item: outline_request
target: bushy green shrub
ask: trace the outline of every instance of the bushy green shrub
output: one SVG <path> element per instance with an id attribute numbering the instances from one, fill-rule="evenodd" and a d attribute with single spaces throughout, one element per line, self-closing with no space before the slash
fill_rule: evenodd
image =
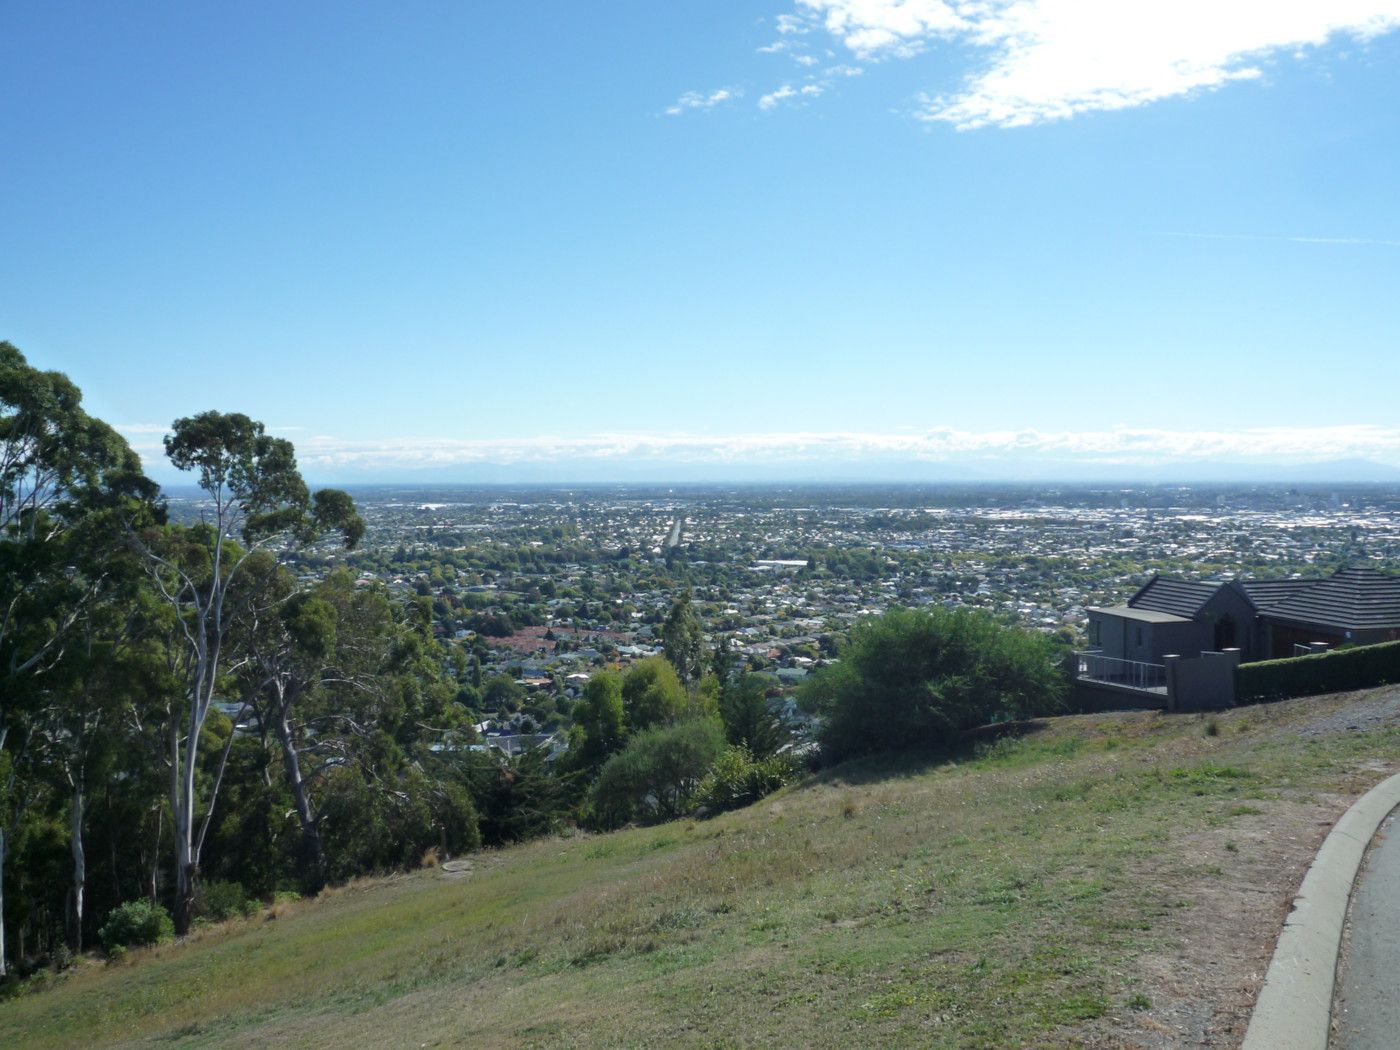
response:
<path id="1" fill-rule="evenodd" d="M 1053 642 L 1041 634 L 1003 625 L 979 610 L 891 610 L 883 616 L 869 620 L 856 627 L 839 663 L 824 668 L 805 683 L 800 697 L 806 708 L 826 720 L 820 736 L 825 756 L 837 760 L 868 753 L 907 750 L 946 751 L 956 746 L 963 731 L 990 723 L 1049 713 L 1060 709 L 1066 685 Z"/>
<path id="2" fill-rule="evenodd" d="M 689 810 L 699 786 L 724 748 L 723 728 L 713 719 L 698 718 L 667 726 L 659 726 L 635 734 L 624 749 L 606 762 L 590 789 L 587 804 L 588 822 L 599 828 L 616 828 L 631 820 L 662 821 L 676 818 Z"/>
<path id="3" fill-rule="evenodd" d="M 125 902 L 109 913 L 106 921 L 99 931 L 99 938 L 108 954 L 118 956 L 128 947 L 154 944 L 173 938 L 174 928 L 170 915 L 162 908 L 143 899 Z"/>
<path id="4" fill-rule="evenodd" d="M 777 755 L 756 761 L 744 746 L 730 746 L 722 752 L 711 771 L 702 782 L 697 792 L 698 805 L 713 813 L 739 808 L 752 804 L 788 783 L 797 773 L 797 764 L 785 755 Z"/>
<path id="5" fill-rule="evenodd" d="M 235 917 L 247 916 L 258 908 L 257 902 L 249 899 L 242 885 L 234 881 L 210 880 L 200 884 L 197 891 L 196 910 L 198 918 L 212 922 L 222 921 Z"/>
<path id="6" fill-rule="evenodd" d="M 1237 671 L 1236 686 L 1236 703 L 1252 703 L 1367 688 L 1400 681 L 1400 642 L 1390 642 L 1293 658 L 1257 662 L 1241 665 Z"/>

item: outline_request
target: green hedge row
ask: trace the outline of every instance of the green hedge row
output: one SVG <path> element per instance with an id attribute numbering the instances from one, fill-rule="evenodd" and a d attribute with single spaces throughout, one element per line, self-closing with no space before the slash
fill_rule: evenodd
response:
<path id="1" fill-rule="evenodd" d="M 1312 655 L 1244 664 L 1237 669 L 1236 702 L 1243 704 L 1361 689 L 1400 681 L 1400 641 L 1379 644 Z"/>

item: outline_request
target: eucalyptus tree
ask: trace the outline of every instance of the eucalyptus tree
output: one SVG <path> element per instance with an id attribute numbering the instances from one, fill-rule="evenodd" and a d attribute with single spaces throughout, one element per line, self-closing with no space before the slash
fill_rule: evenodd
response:
<path id="1" fill-rule="evenodd" d="M 251 558 L 263 550 L 275 553 L 310 544 L 329 533 L 338 533 L 349 550 L 363 536 L 364 526 L 348 493 L 327 489 L 311 494 L 298 469 L 292 443 L 267 434 L 264 425 L 243 414 L 210 411 L 176 420 L 164 442 L 167 457 L 177 469 L 193 473 L 207 503 L 202 524 L 185 531 L 182 557 L 170 550 L 170 532 L 134 531 L 131 537 L 146 561 L 156 589 L 178 616 L 184 651 L 184 686 L 180 721 L 171 718 L 168 739 L 172 810 L 175 834 L 175 926 L 184 934 L 191 924 L 202 837 L 217 796 L 217 778 L 201 801 L 197 772 L 201 736 L 219 689 L 221 673 L 236 669 L 225 666 L 226 648 L 235 619 L 231 599 Z M 202 800 L 206 809 L 204 826 L 195 831 Z"/>
<path id="2" fill-rule="evenodd" d="M 112 428 L 83 411 L 80 390 L 64 374 L 33 368 L 14 345 L 0 341 L 0 977 L 7 973 L 3 889 L 9 838 L 32 794 L 17 782 L 21 770 L 29 767 L 31 723 L 39 694 L 35 678 L 58 665 L 73 629 L 110 582 L 105 556 L 123 533 L 115 520 L 150 521 L 158 517 L 155 486 L 141 474 L 139 457 Z"/>
<path id="3" fill-rule="evenodd" d="M 247 613 L 241 620 L 236 637 L 245 661 L 239 675 L 246 706 L 250 706 L 261 729 L 275 736 L 302 835 L 301 881 L 309 892 L 320 888 L 327 876 L 320 813 L 313 796 L 313 786 L 329 768 L 354 760 L 354 741 L 376 728 L 373 697 L 392 645 L 392 610 L 380 587 L 357 587 L 347 572 L 336 572 L 309 589 L 302 589 L 288 571 L 267 559 L 253 565 L 253 585 L 245 589 Z"/>
<path id="4" fill-rule="evenodd" d="M 136 593 L 141 581 L 127 577 L 124 587 L 114 590 L 93 606 L 71 633 L 62 662 L 43 678 L 42 703 L 33 717 L 33 746 L 42 767 L 48 772 L 56 796 L 64 798 L 71 863 L 71 879 L 65 907 L 65 939 L 73 952 L 82 949 L 86 910 L 88 867 L 85 830 L 90 793 L 114 776 L 131 781 L 136 771 L 121 764 L 132 756 L 126 738 L 161 702 L 169 684 L 150 641 L 143 604 Z"/>

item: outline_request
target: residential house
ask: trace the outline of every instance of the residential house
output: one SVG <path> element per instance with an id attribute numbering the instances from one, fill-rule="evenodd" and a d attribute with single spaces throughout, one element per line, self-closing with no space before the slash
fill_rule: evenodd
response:
<path id="1" fill-rule="evenodd" d="M 1166 655 L 1197 656 L 1200 652 L 1239 649 L 1242 661 L 1287 657 L 1303 647 L 1361 645 L 1400 639 L 1400 577 L 1368 567 L 1350 567 L 1325 578 L 1277 580 L 1184 581 L 1155 576 L 1122 606 L 1088 608 L 1090 645 L 1105 657 L 1160 665 Z"/>

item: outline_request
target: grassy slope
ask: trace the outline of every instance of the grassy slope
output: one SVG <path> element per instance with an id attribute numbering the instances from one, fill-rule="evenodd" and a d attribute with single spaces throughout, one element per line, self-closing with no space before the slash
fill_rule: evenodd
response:
<path id="1" fill-rule="evenodd" d="M 1324 733 L 1300 731 L 1357 700 L 1344 698 L 1239 710 L 1220 716 L 1218 736 L 1200 718 L 1143 713 L 1055 719 L 1021 741 L 1002 743 L 977 761 L 931 767 L 887 763 L 849 766 L 742 811 L 707 821 L 544 842 L 480 857 L 470 877 L 451 881 L 436 871 L 350 886 L 274 919 L 259 917 L 111 965 L 82 966 L 47 989 L 0 1004 L 0 1033 L 6 1046 L 203 1045 L 648 1045 L 663 1040 L 700 1045 L 845 1045 L 857 1038 L 880 1045 L 1078 1045 L 1152 1013 L 1142 960 L 1183 950 L 1176 916 L 1199 906 L 1192 888 L 1233 879 L 1270 821 L 1292 806 L 1324 805 L 1331 816 L 1394 764 L 1400 732 L 1384 721 L 1358 731 L 1333 718 Z M 1301 866 L 1325 827 L 1289 854 Z M 1194 831 L 1225 829 L 1207 844 Z"/>

